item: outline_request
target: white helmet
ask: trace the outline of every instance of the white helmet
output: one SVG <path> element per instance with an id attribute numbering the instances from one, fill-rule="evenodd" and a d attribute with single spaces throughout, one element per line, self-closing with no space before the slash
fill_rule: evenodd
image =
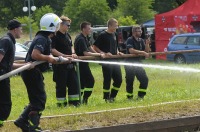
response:
<path id="1" fill-rule="evenodd" d="M 45 31 L 54 32 L 59 29 L 59 26 L 62 21 L 56 14 L 50 13 L 48 13 L 44 15 L 40 20 L 40 31 Z"/>

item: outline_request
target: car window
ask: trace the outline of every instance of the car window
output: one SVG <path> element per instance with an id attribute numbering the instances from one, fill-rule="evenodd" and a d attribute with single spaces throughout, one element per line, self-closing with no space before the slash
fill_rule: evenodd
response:
<path id="1" fill-rule="evenodd" d="M 16 49 L 16 52 L 27 52 L 28 49 L 22 45 L 18 44 L 15 45 Z"/>
<path id="2" fill-rule="evenodd" d="M 172 44 L 186 44 L 186 42 L 187 36 L 180 36 L 176 37 L 173 41 Z"/>
<path id="3" fill-rule="evenodd" d="M 190 36 L 189 38 L 188 36 L 187 45 L 199 45 L 199 41 L 200 43 L 199 38 L 198 36 Z"/>

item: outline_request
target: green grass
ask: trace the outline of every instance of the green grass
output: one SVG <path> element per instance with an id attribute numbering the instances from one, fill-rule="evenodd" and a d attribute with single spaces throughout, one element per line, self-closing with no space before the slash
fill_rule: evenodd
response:
<path id="1" fill-rule="evenodd" d="M 102 73 L 100 65 L 96 64 L 91 64 L 91 68 L 96 81 L 95 84 L 93 93 L 89 100 L 87 107 L 83 105 L 77 108 L 72 107 L 62 108 L 57 108 L 56 105 L 55 88 L 55 84 L 52 80 L 52 71 L 44 73 L 45 81 L 45 86 L 47 94 L 47 99 L 46 108 L 43 113 L 43 116 L 55 115 L 70 114 L 90 112 L 94 111 L 107 110 L 119 108 L 133 107 L 142 106 L 148 106 L 154 104 L 165 102 L 196 99 L 200 98 L 200 91 L 199 87 L 200 81 L 200 73 L 194 73 L 175 71 L 157 69 L 149 68 L 145 68 L 149 79 L 149 84 L 147 94 L 144 101 L 136 101 L 137 94 L 139 83 L 136 79 L 134 85 L 134 100 L 129 102 L 126 98 L 125 85 L 125 81 L 124 66 L 121 67 L 123 76 L 123 82 L 120 90 L 116 99 L 116 102 L 111 104 L 107 103 L 103 100 L 102 83 Z M 20 114 L 26 104 L 28 104 L 28 99 L 25 87 L 21 77 L 15 76 L 11 78 L 12 99 L 13 103 L 11 114 L 8 120 L 15 120 Z M 69 125 L 66 129 L 78 129 L 81 127 L 75 123 L 85 122 L 81 120 L 90 120 L 91 117 L 84 118 L 81 116 L 75 116 L 69 119 L 64 117 L 53 120 L 53 119 L 46 121 L 46 122 L 51 124 L 52 131 L 53 130 L 62 128 L 59 123 L 57 124 L 55 123 L 59 121 L 63 122 L 67 122 L 67 124 L 74 124 L 71 126 Z M 145 63 L 150 64 L 148 63 L 155 64 L 173 66 L 196 68 L 200 68 L 199 64 L 181 65 L 176 65 L 170 62 L 153 60 L 145 60 Z M 114 118 L 118 118 L 118 116 L 115 116 L 115 113 L 106 115 L 107 120 L 111 120 Z M 159 111 L 159 109 L 159 107 L 152 107 L 144 110 L 144 111 L 151 112 L 155 110 Z M 97 122 L 101 120 L 101 115 L 94 117 Z M 50 127 L 49 125 L 45 125 L 46 129 Z M 160 110 L 165 109 L 164 105 Z M 136 111 L 142 108 L 136 108 L 135 112 Z M 105 122 L 104 126 L 105 125 L 111 125 Z M 188 102 L 187 106 L 191 104 Z M 97 123 L 96 126 L 100 126 Z M 95 123 L 92 125 L 95 126 Z"/>

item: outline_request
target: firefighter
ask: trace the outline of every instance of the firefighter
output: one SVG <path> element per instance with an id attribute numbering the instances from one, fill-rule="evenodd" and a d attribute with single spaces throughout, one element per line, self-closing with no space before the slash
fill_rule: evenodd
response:
<path id="1" fill-rule="evenodd" d="M 37 32 L 35 37 L 29 49 L 25 60 L 26 62 L 43 61 L 48 61 L 46 62 L 36 66 L 30 70 L 26 70 L 21 73 L 22 78 L 25 84 L 27 91 L 29 100 L 29 104 L 27 105 L 22 113 L 17 120 L 14 121 L 14 124 L 18 127 L 22 129 L 22 131 L 26 131 L 33 132 L 42 131 L 40 127 L 39 126 L 39 122 L 42 112 L 45 108 L 46 98 L 46 94 L 44 84 L 44 78 L 42 72 L 47 70 L 49 66 L 49 63 L 57 63 L 56 58 L 51 55 L 50 54 L 50 45 L 51 41 L 50 39 L 54 34 L 54 33 L 59 27 L 61 21 L 59 17 L 56 15 L 52 13 L 47 13 L 41 18 L 40 23 L 40 31 Z"/>
<path id="2" fill-rule="evenodd" d="M 68 105 L 79 106 L 80 103 L 79 98 L 78 79 L 77 74 L 75 70 L 75 67 L 73 63 L 71 63 L 69 64 L 53 65 L 53 80 L 56 84 L 56 89 L 57 107 L 66 106 L 68 102 L 70 104 Z M 71 56 L 74 58 L 78 57 L 77 56 L 74 52 L 73 48 L 72 47 L 72 42 L 70 34 L 69 35 L 68 31 L 70 27 L 71 21 L 68 17 L 64 16 L 59 17 L 62 21 L 60 28 L 52 39 L 52 54 L 55 56 L 60 56 L 67 57 Z M 68 87 L 68 100 L 67 102 L 66 96 L 66 87 Z"/>
<path id="3" fill-rule="evenodd" d="M 0 76 L 5 74 L 11 71 L 12 68 L 17 68 L 25 64 L 20 64 L 14 63 L 15 47 L 16 39 L 20 38 L 22 31 L 21 23 L 18 21 L 14 19 L 12 20 L 10 20 L 7 27 L 8 30 L 7 34 L 0 39 Z M 10 83 L 10 79 L 8 78 L 5 79 L 0 81 L 0 127 L 3 126 L 3 122 L 9 117 L 11 110 L 12 105 L 11 98 Z"/>
<path id="4" fill-rule="evenodd" d="M 150 41 L 146 41 L 146 44 L 145 41 L 141 38 L 142 31 L 140 26 L 134 26 L 132 29 L 132 36 L 127 39 L 126 44 L 127 51 L 125 52 L 128 54 L 137 54 L 142 55 L 142 56 L 131 58 L 129 58 L 125 59 L 129 62 L 140 63 L 142 62 L 140 61 L 144 59 L 144 57 L 149 57 L 148 51 L 149 52 L 150 50 L 149 45 Z M 127 98 L 129 99 L 133 99 L 133 84 L 135 77 L 139 80 L 140 84 L 139 88 L 138 95 L 137 99 L 143 99 L 146 94 L 146 90 L 148 85 L 148 78 L 144 69 L 141 67 L 125 66 L 126 80 L 126 86 Z"/>
<path id="5" fill-rule="evenodd" d="M 110 19 L 109 19 L 107 23 L 108 29 L 100 34 L 94 44 L 94 49 L 99 53 L 105 53 L 105 56 L 120 55 L 124 54 L 120 52 L 118 50 L 118 44 L 117 37 L 115 33 L 117 28 L 118 28 L 118 22 L 116 19 L 112 18 Z M 110 102 L 110 103 L 114 102 L 115 98 L 116 97 L 122 82 L 122 77 L 121 70 L 119 65 L 112 65 L 102 64 L 102 69 L 104 81 L 103 82 L 103 100 L 104 98 L 106 102 Z M 113 86 L 110 91 L 111 79 L 113 79 Z"/>
<path id="6" fill-rule="evenodd" d="M 96 53 L 96 52 L 93 48 L 89 43 L 88 38 L 88 36 L 91 32 L 91 25 L 90 23 L 85 21 L 80 24 L 80 28 L 81 32 L 80 34 L 76 36 L 74 46 L 75 51 L 78 56 L 99 56 L 103 57 L 104 54 Z M 89 67 L 89 63 L 84 62 L 80 62 L 79 65 L 80 75 L 81 89 L 81 93 L 83 97 L 82 103 L 85 104 L 89 103 L 88 102 L 88 98 L 91 96 L 93 89 L 95 81 L 93 76 Z"/>

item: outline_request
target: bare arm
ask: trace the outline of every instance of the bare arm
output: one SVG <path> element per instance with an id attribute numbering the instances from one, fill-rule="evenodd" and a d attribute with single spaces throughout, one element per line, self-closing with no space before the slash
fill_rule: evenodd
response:
<path id="1" fill-rule="evenodd" d="M 98 53 L 94 50 L 93 46 L 90 46 L 89 49 L 91 52 L 96 53 Z"/>
<path id="2" fill-rule="evenodd" d="M 12 69 L 16 69 L 25 65 L 29 63 L 15 63 L 14 61 L 12 68 Z"/>
<path id="3" fill-rule="evenodd" d="M 71 57 L 71 55 L 67 55 L 60 52 L 54 48 L 51 50 L 51 53 L 55 56 L 60 56 L 67 57 Z"/>
<path id="4" fill-rule="evenodd" d="M 94 53 L 85 51 L 83 52 L 84 56 L 101 56 L 101 53 Z"/>
<path id="5" fill-rule="evenodd" d="M 145 45 L 145 52 L 149 53 L 150 49 L 150 46 L 149 46 L 151 42 L 150 38 L 148 38 L 147 40 L 146 38 Z"/>
<path id="6" fill-rule="evenodd" d="M 46 55 L 42 54 L 39 50 L 35 49 L 32 51 L 31 57 L 35 60 L 42 61 L 48 61 L 50 63 L 56 63 L 56 62 L 55 58 L 51 55 Z"/>
<path id="7" fill-rule="evenodd" d="M 97 46 L 93 45 L 93 49 L 97 52 L 100 53 L 104 53 L 104 52 L 100 50 Z"/>
<path id="8" fill-rule="evenodd" d="M 142 55 L 146 57 L 149 57 L 149 54 L 144 51 L 137 50 L 133 48 L 129 48 L 129 53 L 131 54 L 135 54 Z"/>

